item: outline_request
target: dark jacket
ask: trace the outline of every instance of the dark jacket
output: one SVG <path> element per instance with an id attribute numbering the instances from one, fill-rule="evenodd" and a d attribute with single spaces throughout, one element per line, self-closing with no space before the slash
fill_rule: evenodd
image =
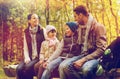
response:
<path id="1" fill-rule="evenodd" d="M 77 32 L 72 36 L 70 37 L 66 36 L 63 38 L 64 44 L 61 55 L 59 55 L 64 57 L 68 54 L 69 57 L 78 56 L 79 54 L 80 48 L 76 40 L 78 39 L 78 36 Z"/>
<path id="2" fill-rule="evenodd" d="M 36 34 L 36 38 L 37 46 L 37 51 L 38 57 L 39 59 L 40 47 L 41 49 L 41 44 L 45 39 L 43 29 L 39 26 L 38 25 L 38 30 Z M 29 30 L 29 26 L 27 29 L 25 29 L 24 33 L 25 31 L 25 35 L 27 43 L 29 54 L 30 59 L 32 59 L 32 50 L 31 37 Z"/>

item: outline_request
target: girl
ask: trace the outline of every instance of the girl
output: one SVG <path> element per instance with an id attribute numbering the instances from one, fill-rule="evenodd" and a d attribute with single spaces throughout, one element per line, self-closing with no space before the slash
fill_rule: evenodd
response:
<path id="1" fill-rule="evenodd" d="M 41 60 L 37 63 L 36 63 L 34 68 L 37 74 L 38 79 L 41 79 L 42 71 L 43 73 L 44 69 L 42 65 L 43 65 L 46 60 L 48 60 L 48 59 L 53 53 L 56 49 L 57 45 L 58 47 L 59 42 L 56 36 L 56 34 L 57 32 L 55 27 L 51 25 L 47 25 L 46 28 L 47 37 L 45 41 L 42 42 L 41 49 L 39 57 L 40 57 L 39 60 Z"/>

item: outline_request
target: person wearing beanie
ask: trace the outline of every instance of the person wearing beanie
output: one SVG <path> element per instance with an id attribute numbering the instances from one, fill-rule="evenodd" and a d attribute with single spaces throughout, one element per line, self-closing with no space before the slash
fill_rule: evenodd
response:
<path id="1" fill-rule="evenodd" d="M 72 32 L 75 32 L 78 27 L 77 23 L 73 22 L 67 22 L 66 24 L 70 29 Z"/>
<path id="2" fill-rule="evenodd" d="M 73 11 L 74 11 L 74 18 L 75 20 L 79 25 L 77 32 L 78 32 L 78 40 L 76 40 L 77 42 L 81 47 L 81 51 L 77 51 L 79 52 L 79 56 L 75 56 L 75 58 L 71 58 L 68 60 L 67 60 L 59 66 L 60 78 L 61 79 L 95 79 L 93 78 L 97 75 L 95 74 L 97 70 L 96 70 L 99 64 L 99 63 L 98 59 L 99 60 L 103 54 L 107 46 L 106 31 L 106 30 L 103 24 L 98 23 L 94 17 L 92 15 L 87 9 L 87 7 L 83 5 L 81 5 L 77 6 Z"/>
<path id="3" fill-rule="evenodd" d="M 55 30 L 57 32 L 56 28 L 52 25 L 47 25 L 46 28 L 46 33 L 50 32 L 51 30 Z"/>
<path id="4" fill-rule="evenodd" d="M 47 63 L 44 63 L 43 67 L 46 68 L 43 73 L 41 79 L 47 79 L 51 78 L 52 74 L 54 70 L 55 69 L 59 66 L 61 62 L 65 62 L 63 61 L 69 58 L 71 58 L 75 56 L 78 56 L 79 53 L 77 51 L 81 50 L 80 49 L 76 41 L 78 36 L 77 32 L 78 26 L 78 24 L 74 22 L 67 22 L 64 27 L 65 27 L 65 34 L 63 38 L 55 51 L 52 55 L 46 62 Z"/>
<path id="5" fill-rule="evenodd" d="M 41 79 L 41 76 L 44 70 L 43 65 L 46 60 L 47 62 L 47 60 L 53 53 L 56 49 L 59 43 L 59 41 L 56 36 L 57 31 L 55 27 L 51 25 L 47 25 L 46 28 L 46 32 L 47 36 L 46 40 L 42 42 L 40 53 L 39 58 L 40 56 L 39 60 L 41 60 L 39 62 L 35 64 L 34 69 L 36 71 L 37 77 L 39 79 Z"/>
<path id="6" fill-rule="evenodd" d="M 65 26 L 65 31 L 66 29 L 65 34 L 65 36 L 71 36 L 75 33 L 77 32 L 78 27 L 77 23 L 73 22 L 67 22 Z"/>

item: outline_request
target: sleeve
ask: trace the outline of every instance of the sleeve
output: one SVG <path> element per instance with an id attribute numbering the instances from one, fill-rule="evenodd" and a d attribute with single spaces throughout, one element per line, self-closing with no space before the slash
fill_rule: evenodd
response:
<path id="1" fill-rule="evenodd" d="M 47 61 L 48 62 L 49 62 L 57 58 L 57 56 L 58 58 L 61 53 L 63 48 L 64 43 L 62 39 L 54 53 L 53 54 Z"/>
<path id="2" fill-rule="evenodd" d="M 45 52 L 45 48 L 44 50 L 45 46 L 45 42 L 44 44 L 45 41 L 43 41 L 41 45 L 41 48 L 39 56 L 39 60 L 44 60 Z"/>
<path id="3" fill-rule="evenodd" d="M 60 43 L 58 39 L 56 39 L 55 49 L 55 51 Z"/>
<path id="4" fill-rule="evenodd" d="M 84 57 L 86 60 L 87 61 L 91 59 L 95 59 L 100 58 L 103 54 L 107 46 L 107 44 L 106 40 L 107 42 L 106 37 L 106 31 L 104 27 L 105 26 L 99 25 L 95 28 L 97 29 L 94 29 L 94 31 L 96 35 L 94 36 L 96 36 L 96 40 L 93 41 L 96 41 L 96 45 L 97 49 L 92 53 L 87 55 L 87 56 Z"/>
<path id="5" fill-rule="evenodd" d="M 24 52 L 24 62 L 28 60 L 30 60 L 28 49 L 27 43 L 26 40 L 25 33 L 24 35 L 24 39 L 23 44 L 24 42 L 23 46 L 24 44 L 23 48 Z"/>

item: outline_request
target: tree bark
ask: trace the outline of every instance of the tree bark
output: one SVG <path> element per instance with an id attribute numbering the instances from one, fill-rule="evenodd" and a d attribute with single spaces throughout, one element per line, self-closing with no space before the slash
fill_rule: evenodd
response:
<path id="1" fill-rule="evenodd" d="M 118 19 L 113 10 L 112 6 L 112 2 L 113 1 L 109 0 L 110 8 L 110 10 L 115 20 L 116 28 L 117 36 L 119 36 L 119 32 L 118 25 L 118 20 L 117 22 Z"/>
<path id="2" fill-rule="evenodd" d="M 49 0 L 46 0 L 46 12 L 45 10 L 46 14 L 46 25 L 49 25 Z"/>

